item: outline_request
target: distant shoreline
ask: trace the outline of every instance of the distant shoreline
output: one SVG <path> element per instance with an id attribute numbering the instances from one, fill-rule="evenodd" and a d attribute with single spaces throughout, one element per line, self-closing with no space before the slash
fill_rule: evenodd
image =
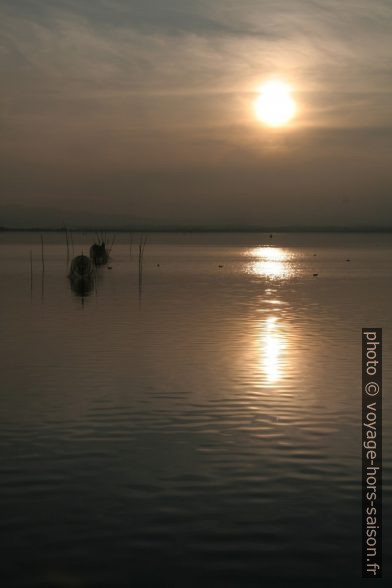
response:
<path id="1" fill-rule="evenodd" d="M 95 228 L 91 227 L 60 227 L 55 228 L 51 227 L 0 227 L 0 232 L 13 232 L 62 233 L 66 230 L 81 233 L 95 233 L 99 232 L 114 233 L 194 233 L 202 234 L 215 233 L 385 233 L 392 233 L 392 227 L 368 227 L 364 226 L 360 227 L 238 227 L 216 228 L 180 227 L 164 227 L 160 228 L 144 226 L 146 227 L 131 227 L 127 228 L 121 227 L 99 227 Z"/>

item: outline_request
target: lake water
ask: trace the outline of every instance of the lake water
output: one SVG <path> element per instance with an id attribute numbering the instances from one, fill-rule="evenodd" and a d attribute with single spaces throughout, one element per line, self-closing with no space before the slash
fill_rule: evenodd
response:
<path id="1" fill-rule="evenodd" d="M 118 235 L 112 251 L 111 269 L 101 268 L 89 296 L 81 297 L 71 289 L 67 274 L 64 234 L 44 234 L 45 273 L 42 277 L 40 237 L 38 233 L 0 233 L 1 390 L 0 395 L 0 444 L 1 564 L 7 587 L 197 587 L 238 588 L 304 580 L 361 581 L 361 327 L 384 327 L 384 578 L 391 574 L 392 504 L 391 491 L 391 349 L 392 235 L 372 234 L 208 234 L 151 234 L 145 250 L 142 285 L 139 289 L 136 234 L 130 256 L 129 235 Z M 74 253 L 87 252 L 94 235 L 74 233 Z M 33 257 L 33 281 L 30 277 L 30 249 Z"/>

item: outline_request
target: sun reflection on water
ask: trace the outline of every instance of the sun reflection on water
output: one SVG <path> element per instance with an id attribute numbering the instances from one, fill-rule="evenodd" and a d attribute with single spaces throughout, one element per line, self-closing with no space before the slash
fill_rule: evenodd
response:
<path id="1" fill-rule="evenodd" d="M 266 277 L 272 279 L 287 279 L 296 273 L 294 265 L 292 262 L 294 255 L 288 250 L 278 247 L 264 246 L 266 247 L 258 247 L 247 251 L 246 255 L 252 258 L 247 267 L 247 272 L 259 276 Z"/>
<path id="2" fill-rule="evenodd" d="M 283 376 L 282 371 L 283 363 L 283 354 L 287 347 L 287 343 L 277 316 L 270 316 L 262 322 L 262 332 L 260 340 L 261 362 L 261 368 L 266 377 L 268 383 L 273 384 L 280 380 Z"/>

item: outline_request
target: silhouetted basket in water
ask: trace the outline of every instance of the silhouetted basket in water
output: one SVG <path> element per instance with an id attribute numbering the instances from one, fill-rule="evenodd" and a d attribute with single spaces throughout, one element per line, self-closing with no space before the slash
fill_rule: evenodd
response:
<path id="1" fill-rule="evenodd" d="M 90 248 L 90 257 L 96 266 L 103 265 L 107 263 L 109 259 L 109 255 L 106 249 L 105 243 L 103 242 L 99 244 L 95 243 Z"/>
<path id="2" fill-rule="evenodd" d="M 76 257 L 71 261 L 70 271 L 69 275 L 70 279 L 77 279 L 92 278 L 93 276 L 94 268 L 91 259 L 84 255 L 80 255 Z"/>
<path id="3" fill-rule="evenodd" d="M 69 279 L 70 279 L 72 290 L 78 295 L 83 297 L 89 294 L 93 288 L 94 284 L 94 267 L 90 258 L 84 255 L 79 255 L 72 260 L 70 267 Z"/>

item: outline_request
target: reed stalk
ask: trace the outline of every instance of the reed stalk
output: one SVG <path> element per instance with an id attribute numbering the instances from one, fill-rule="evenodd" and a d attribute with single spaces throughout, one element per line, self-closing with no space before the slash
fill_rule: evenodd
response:
<path id="1" fill-rule="evenodd" d="M 143 268 L 144 254 L 144 250 L 148 239 L 148 235 L 145 235 L 141 234 L 140 236 L 139 245 L 138 249 L 139 249 L 138 263 L 139 271 L 139 298 L 141 298 L 142 290 Z"/>
<path id="2" fill-rule="evenodd" d="M 66 242 L 67 254 L 67 263 L 69 260 L 69 244 L 68 229 L 65 227 L 64 226 Z"/>
<path id="3" fill-rule="evenodd" d="M 133 239 L 133 235 L 130 231 L 129 236 L 129 255 L 131 259 L 132 257 L 132 253 Z"/>
<path id="4" fill-rule="evenodd" d="M 30 250 L 30 292 L 32 298 L 33 290 L 33 265 L 32 250 Z"/>
<path id="5" fill-rule="evenodd" d="M 44 243 L 43 236 L 41 233 L 41 255 L 42 269 L 42 273 L 46 272 L 45 271 L 45 266 L 44 249 Z"/>

